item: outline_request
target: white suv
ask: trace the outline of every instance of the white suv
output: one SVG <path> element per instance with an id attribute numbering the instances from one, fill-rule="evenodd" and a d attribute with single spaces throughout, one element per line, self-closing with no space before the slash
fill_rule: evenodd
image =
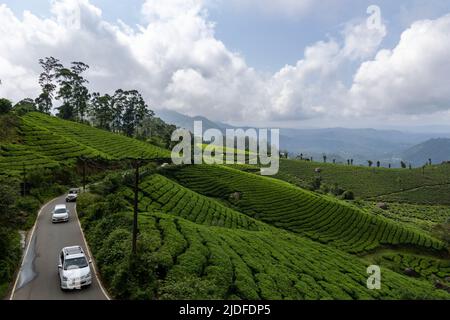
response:
<path id="1" fill-rule="evenodd" d="M 52 212 L 52 221 L 53 223 L 60 222 L 68 222 L 69 220 L 69 211 L 66 206 L 67 205 L 56 205 L 53 211 Z"/>
<path id="2" fill-rule="evenodd" d="M 76 202 L 77 200 L 78 195 L 79 191 L 79 189 L 70 189 L 67 196 L 66 197 L 66 202 Z"/>
<path id="3" fill-rule="evenodd" d="M 92 281 L 91 269 L 90 268 L 91 260 L 88 260 L 83 250 L 80 246 L 64 247 L 59 256 L 58 272 L 60 279 L 60 285 L 62 290 L 67 290 L 80 289 L 83 287 L 91 285 Z"/>

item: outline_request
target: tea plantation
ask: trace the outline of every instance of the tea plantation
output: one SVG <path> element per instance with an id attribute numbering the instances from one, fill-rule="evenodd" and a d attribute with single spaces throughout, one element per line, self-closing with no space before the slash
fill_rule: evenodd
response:
<path id="1" fill-rule="evenodd" d="M 178 216 L 196 223 L 211 226 L 216 226 L 237 229 L 253 230 L 254 231 L 267 230 L 268 226 L 261 222 L 225 206 L 217 201 L 201 195 L 189 189 L 185 188 L 163 176 L 155 174 L 147 178 L 141 183 L 140 187 L 142 191 L 139 202 L 140 210 L 144 212 L 157 210 L 166 213 Z M 132 202 L 133 196 L 131 189 L 125 189 L 124 194 L 125 198 Z"/>
<path id="2" fill-rule="evenodd" d="M 181 184 L 206 196 L 222 199 L 227 201 L 241 212 L 249 216 L 275 226 L 341 249 L 351 253 L 358 253 L 372 250 L 384 245 L 407 246 L 413 246 L 428 250 L 440 251 L 445 249 L 444 243 L 418 230 L 359 209 L 344 202 L 328 197 L 315 194 L 274 179 L 258 176 L 222 166 L 185 166 L 169 169 L 166 173 Z M 234 194 L 239 194 L 239 199 L 229 198 Z"/>
<path id="3" fill-rule="evenodd" d="M 107 288 L 115 298 L 126 299 L 410 299 L 450 299 L 445 285 L 436 288 L 435 279 L 445 282 L 449 276 L 447 244 L 437 238 L 430 231 L 435 225 L 448 222 L 448 207 L 434 207 L 430 209 L 420 206 L 392 204 L 388 210 L 379 213 L 373 208 L 377 201 L 420 199 L 415 193 L 433 187 L 425 194 L 434 193 L 440 202 L 449 182 L 450 166 L 431 166 L 424 170 L 393 170 L 338 166 L 283 160 L 278 179 L 261 177 L 257 168 L 245 165 L 225 166 L 171 166 L 157 169 L 153 165 L 142 171 L 142 179 L 139 188 L 139 231 L 137 257 L 130 256 L 133 194 L 133 177 L 130 171 L 120 171 L 97 178 L 90 188 L 91 192 L 80 195 L 77 205 L 83 228 Z M 63 168 L 70 172 L 79 157 L 103 160 L 122 160 L 131 158 L 164 159 L 171 157 L 169 151 L 131 138 L 37 113 L 30 113 L 17 119 L 16 126 L 9 138 L 0 141 L 0 175 L 18 176 L 24 170 Z M 338 182 L 340 186 L 370 200 L 357 205 L 306 190 L 294 185 L 301 185 L 316 177 L 316 167 L 321 167 L 322 179 L 328 183 Z M 382 267 L 382 290 L 367 290 L 367 267 L 374 262 Z M 405 275 L 406 268 L 413 270 L 418 276 Z"/>
<path id="4" fill-rule="evenodd" d="M 83 214 L 82 223 L 103 277 L 115 298 L 148 299 L 386 299 L 419 298 L 449 299 L 450 295 L 442 290 L 437 290 L 427 281 L 412 279 L 386 269 L 383 273 L 383 285 L 381 290 L 368 290 L 366 286 L 366 275 L 367 262 L 351 255 L 285 231 L 272 228 L 266 231 L 253 231 L 196 224 L 178 216 L 155 211 L 140 213 L 140 235 L 138 241 L 139 257 L 137 263 L 139 271 L 131 273 L 129 268 L 131 212 L 115 213 L 98 209 L 102 206 L 99 199 L 85 194 L 80 200 L 80 210 Z"/>
<path id="5" fill-rule="evenodd" d="M 382 255 L 382 263 L 390 266 L 393 270 L 397 269 L 399 272 L 408 273 L 408 272 L 413 276 L 418 278 L 420 277 L 444 282 L 450 275 L 450 260 L 443 260 L 422 256 L 399 253 L 391 253 L 389 254 Z"/>
<path id="6" fill-rule="evenodd" d="M 63 120 L 40 113 L 30 113 L 19 119 L 18 137 L 19 143 L 0 144 L 0 174 L 16 175 L 22 172 L 24 165 L 27 170 L 38 168 L 50 168 L 62 165 L 69 165 L 74 163 L 78 157 L 97 158 L 108 160 L 119 160 L 125 158 L 145 158 L 149 159 L 164 158 L 170 158 L 170 151 L 121 135 L 94 128 L 90 126 Z"/>
<path id="7" fill-rule="evenodd" d="M 328 163 L 318 163 L 303 161 L 282 159 L 280 165 L 280 172 L 276 177 L 282 180 L 301 186 L 305 186 L 311 183 L 311 181 L 317 177 L 316 168 L 321 168 L 320 176 L 323 182 L 330 185 L 337 184 L 344 189 L 352 191 L 358 197 L 366 199 L 369 198 L 375 198 L 413 203 L 434 204 L 450 204 L 450 164 L 427 166 L 424 170 L 421 168 L 411 170 L 406 169 L 371 168 L 359 166 L 336 165 Z"/>
<path id="8" fill-rule="evenodd" d="M 385 195 L 373 198 L 373 199 L 381 201 L 402 203 L 406 203 L 430 205 L 434 205 L 438 204 L 445 205 L 450 205 L 450 184 L 446 184 L 444 185 L 426 186 L 400 192 Z"/>
<path id="9" fill-rule="evenodd" d="M 377 207 L 378 203 L 372 202 L 358 201 L 358 206 L 364 209 L 370 210 L 374 214 L 383 216 L 387 218 L 407 224 L 424 230 L 430 232 L 435 225 L 450 222 L 450 207 L 446 206 L 428 205 L 423 205 L 400 203 L 389 203 L 387 207 L 384 210 Z"/>

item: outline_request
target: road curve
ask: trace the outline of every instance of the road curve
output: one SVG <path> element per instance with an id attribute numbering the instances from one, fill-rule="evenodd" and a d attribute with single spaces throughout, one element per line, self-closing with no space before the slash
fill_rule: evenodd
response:
<path id="1" fill-rule="evenodd" d="M 62 248 L 68 246 L 78 245 L 82 246 L 86 254 L 90 255 L 81 228 L 76 211 L 76 205 L 72 203 L 67 204 L 70 214 L 70 219 L 68 223 L 52 224 L 51 219 L 51 212 L 56 204 L 65 204 L 65 196 L 62 196 L 47 203 L 40 211 L 25 252 L 21 268 L 17 276 L 10 298 L 12 300 L 104 300 L 109 299 L 106 292 L 101 285 L 95 271 L 95 266 L 91 264 L 91 269 L 93 276 L 93 281 L 90 287 L 72 291 L 64 291 L 60 290 L 58 271 L 57 267 L 58 263 L 58 256 Z"/>

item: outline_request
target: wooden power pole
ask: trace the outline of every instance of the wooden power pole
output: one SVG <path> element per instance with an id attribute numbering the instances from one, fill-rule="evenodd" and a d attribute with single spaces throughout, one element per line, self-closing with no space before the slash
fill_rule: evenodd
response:
<path id="1" fill-rule="evenodd" d="M 83 193 L 86 192 L 86 159 L 83 158 L 82 161 L 83 159 Z"/>
<path id="2" fill-rule="evenodd" d="M 26 184 L 26 170 L 25 163 L 23 163 L 23 167 L 22 170 L 23 168 L 22 177 L 22 182 L 23 188 L 22 192 L 23 192 L 22 196 L 25 197 L 27 195 Z"/>
<path id="3" fill-rule="evenodd" d="M 140 162 L 141 161 L 137 160 L 134 163 L 135 167 L 135 171 L 134 192 L 134 208 L 133 225 L 132 246 L 132 256 L 136 256 L 137 239 L 138 229 L 138 203 L 139 197 L 138 199 L 139 193 L 139 172 Z"/>

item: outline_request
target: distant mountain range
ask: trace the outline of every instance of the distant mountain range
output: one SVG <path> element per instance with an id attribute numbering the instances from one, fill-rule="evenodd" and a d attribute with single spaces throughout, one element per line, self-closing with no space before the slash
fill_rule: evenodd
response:
<path id="1" fill-rule="evenodd" d="M 431 159 L 433 163 L 441 163 L 445 161 L 450 161 L 450 139 L 438 138 L 440 139 L 432 139 L 425 142 L 419 144 L 413 147 L 408 149 L 402 153 L 402 159 L 406 159 L 415 165 L 421 165 L 427 163 Z"/>
<path id="2" fill-rule="evenodd" d="M 334 159 L 338 162 L 346 162 L 346 159 L 354 159 L 356 164 L 367 164 L 367 160 L 380 161 L 385 167 L 390 163 L 397 167 L 402 160 L 417 166 L 423 165 L 430 158 L 434 159 L 435 163 L 450 160 L 450 133 L 422 132 L 407 132 L 396 130 L 358 129 L 337 128 L 328 128 L 324 129 L 280 129 L 280 149 L 289 151 L 293 156 L 302 153 L 306 157 L 312 157 L 319 160 L 325 153 L 329 159 Z M 214 128 L 224 131 L 235 128 L 234 126 L 212 121 L 202 116 L 192 117 L 170 110 L 161 110 L 156 112 L 159 117 L 166 122 L 193 131 L 193 121 L 203 121 L 203 130 Z"/>

